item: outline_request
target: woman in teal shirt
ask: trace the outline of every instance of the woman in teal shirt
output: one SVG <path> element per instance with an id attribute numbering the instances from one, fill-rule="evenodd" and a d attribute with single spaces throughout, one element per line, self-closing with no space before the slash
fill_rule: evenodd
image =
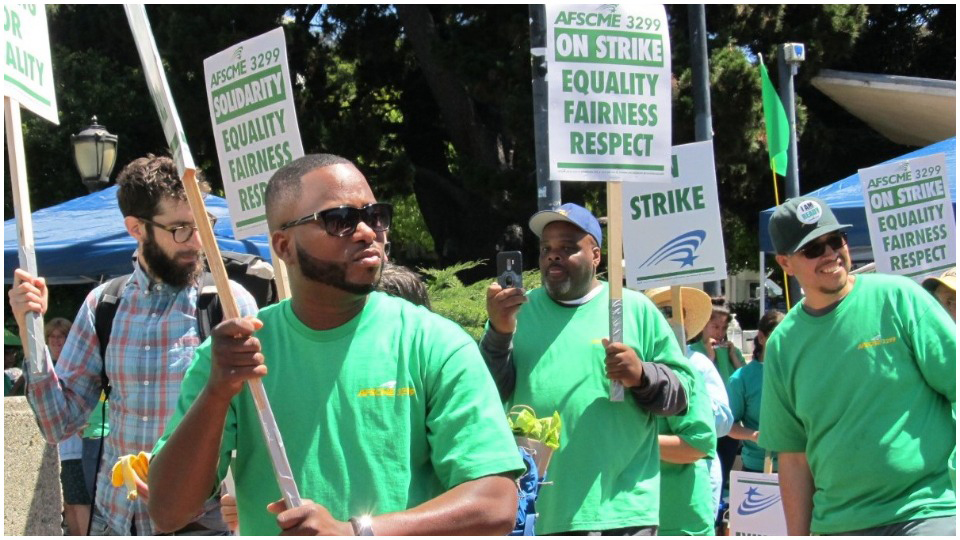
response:
<path id="1" fill-rule="evenodd" d="M 763 380 L 763 348 L 773 329 L 784 319 L 784 314 L 773 309 L 765 313 L 759 322 L 753 361 L 739 369 L 730 377 L 728 387 L 729 403 L 735 421 L 728 436 L 744 441 L 741 456 L 744 471 L 753 472 L 763 472 L 765 450 L 757 445 L 759 430 L 760 409 Z M 774 455 L 774 472 L 776 469 L 776 456 Z"/>

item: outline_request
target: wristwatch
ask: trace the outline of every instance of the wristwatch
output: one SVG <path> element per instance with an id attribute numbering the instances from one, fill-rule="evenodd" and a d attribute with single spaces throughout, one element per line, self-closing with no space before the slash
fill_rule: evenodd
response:
<path id="1" fill-rule="evenodd" d="M 352 517 L 348 520 L 352 525 L 355 536 L 375 536 L 372 527 L 372 518 L 369 516 L 362 516 L 360 517 Z"/>

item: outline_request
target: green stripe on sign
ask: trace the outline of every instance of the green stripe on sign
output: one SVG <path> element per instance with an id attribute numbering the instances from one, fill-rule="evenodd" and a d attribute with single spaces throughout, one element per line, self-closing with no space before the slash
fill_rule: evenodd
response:
<path id="1" fill-rule="evenodd" d="M 776 482 L 770 482 L 754 480 L 750 480 L 742 478 L 737 481 L 744 484 L 755 485 L 762 485 L 777 486 L 780 485 Z"/>
<path id="2" fill-rule="evenodd" d="M 267 220 L 265 214 L 256 217 L 241 221 L 236 222 L 235 225 L 238 227 L 243 227 L 252 224 Z"/>
<path id="3" fill-rule="evenodd" d="M 286 85 L 282 79 L 282 66 L 278 65 L 274 67 L 236 81 L 211 93 L 215 110 L 227 111 L 216 117 L 216 123 L 220 124 L 261 108 L 284 101 L 286 97 Z M 264 79 L 277 75 L 281 75 L 279 89 L 272 96 L 256 98 L 251 85 L 255 84 Z M 238 95 L 243 96 L 244 102 L 242 107 L 229 111 L 228 107 L 234 106 Z"/>
<path id="4" fill-rule="evenodd" d="M 35 99 L 36 99 L 46 106 L 50 106 L 51 102 L 47 99 L 38 94 L 30 88 L 26 86 L 18 80 L 13 78 L 5 73 L 4 76 L 4 80 L 18 87 Z"/>
<path id="5" fill-rule="evenodd" d="M 712 272 L 716 269 L 713 266 L 708 268 L 696 269 L 692 270 L 654 275 L 642 276 L 637 278 L 637 282 L 655 279 L 666 278 L 686 275 L 699 274 Z"/>
<path id="6" fill-rule="evenodd" d="M 934 274 L 940 271 L 951 268 L 955 266 L 952 264 L 948 264 L 934 268 L 932 268 L 921 271 L 908 274 L 903 274 L 907 277 L 913 277 L 921 275 L 930 274 Z"/>
<path id="7" fill-rule="evenodd" d="M 573 163 L 557 162 L 557 168 L 580 169 L 601 169 L 605 170 L 612 169 L 637 170 L 657 171 L 661 172 L 665 170 L 665 167 L 660 165 L 646 165 L 624 164 L 605 164 L 583 163 Z"/>

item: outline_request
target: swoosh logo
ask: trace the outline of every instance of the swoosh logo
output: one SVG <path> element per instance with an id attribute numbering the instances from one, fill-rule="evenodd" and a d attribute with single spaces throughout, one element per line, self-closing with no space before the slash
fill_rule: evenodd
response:
<path id="1" fill-rule="evenodd" d="M 680 267 L 692 266 L 697 257 L 695 253 L 704 241 L 707 233 L 703 230 L 694 230 L 682 234 L 667 242 L 649 257 L 640 267 L 644 267 L 656 265 L 666 260 L 668 260 L 680 263 Z"/>
<path id="2" fill-rule="evenodd" d="M 747 492 L 746 498 L 737 509 L 737 513 L 744 516 L 758 513 L 777 504 L 781 499 L 779 493 L 763 497 L 756 488 L 750 487 Z"/>

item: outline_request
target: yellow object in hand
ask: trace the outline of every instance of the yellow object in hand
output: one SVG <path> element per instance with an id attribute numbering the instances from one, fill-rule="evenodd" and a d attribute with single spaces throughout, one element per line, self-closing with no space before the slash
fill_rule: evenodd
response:
<path id="1" fill-rule="evenodd" d="M 121 456 L 113 467 L 111 481 L 114 487 L 126 486 L 128 491 L 127 496 L 128 500 L 134 500 L 138 498 L 137 483 L 138 479 L 145 482 L 148 476 L 150 454 L 141 451 L 136 455 L 127 455 Z"/>

